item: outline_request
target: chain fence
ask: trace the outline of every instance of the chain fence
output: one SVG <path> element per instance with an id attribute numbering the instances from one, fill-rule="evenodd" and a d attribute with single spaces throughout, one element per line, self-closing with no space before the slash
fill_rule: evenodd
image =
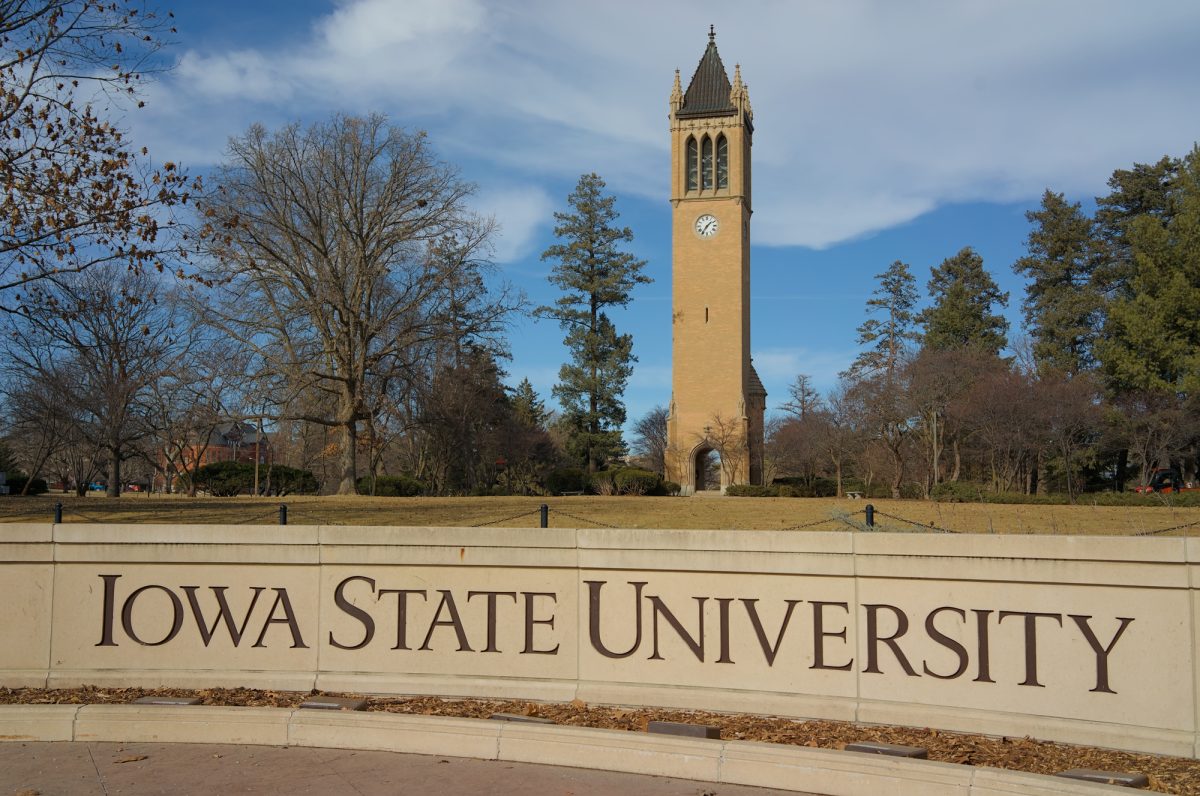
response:
<path id="1" fill-rule="evenodd" d="M 586 522 L 601 527 L 617 529 L 619 526 L 590 518 L 582 517 L 560 510 L 556 510 L 555 513 L 577 521 Z"/>
<path id="2" fill-rule="evenodd" d="M 829 517 L 790 526 L 780 529 L 784 531 L 793 531 L 806 529 L 830 523 L 841 523 L 848 526 L 852 529 L 858 529 L 858 524 L 850 518 L 857 515 L 866 513 L 866 509 L 862 509 L 848 514 Z"/>
<path id="3" fill-rule="evenodd" d="M 943 534 L 973 534 L 981 531 L 963 530 L 914 519 L 879 510 L 870 503 L 863 508 L 849 513 L 840 512 L 780 528 L 781 531 L 800 531 L 824 528 L 857 532 L 884 532 L 897 530 L 897 525 L 909 530 Z M 537 518 L 519 527 L 592 527 L 614 529 L 630 526 L 572 512 L 541 503 L 537 508 L 499 515 L 476 515 L 448 523 L 462 527 L 484 528 L 504 525 L 528 518 Z M 53 504 L 53 521 L 58 524 L 71 523 L 112 524 L 116 523 L 185 524 L 194 520 L 194 513 L 183 507 L 175 510 L 142 510 L 133 506 L 113 506 L 114 512 L 107 516 L 80 510 L 66 501 Z M 206 522 L 240 525 L 261 524 L 288 525 L 290 519 L 298 524 L 334 526 L 356 523 L 336 508 L 313 510 L 302 504 L 279 503 L 271 508 L 262 507 L 247 516 L 213 517 Z M 1200 519 L 1163 527 L 1129 532 L 1130 537 L 1153 537 L 1180 531 L 1186 536 L 1200 526 Z M 37 521 L 36 515 L 24 514 L 19 521 Z M 407 523 L 396 521 L 389 523 L 398 526 Z"/>
<path id="4" fill-rule="evenodd" d="M 1153 530 L 1144 531 L 1133 534 L 1135 536 L 1152 536 L 1183 529 L 1200 526 L 1200 520 L 1182 524 Z"/>
<path id="5" fill-rule="evenodd" d="M 887 518 L 913 526 L 939 533 L 956 534 L 966 533 L 963 531 L 945 528 L 929 523 L 923 523 L 876 510 L 872 511 L 875 516 Z M 873 522 L 868 524 L 873 526 Z"/>
<path id="6" fill-rule="evenodd" d="M 468 527 L 483 527 L 495 525 L 528 516 L 540 514 L 540 508 L 535 510 L 523 512 L 515 515 L 481 522 L 474 523 Z"/>

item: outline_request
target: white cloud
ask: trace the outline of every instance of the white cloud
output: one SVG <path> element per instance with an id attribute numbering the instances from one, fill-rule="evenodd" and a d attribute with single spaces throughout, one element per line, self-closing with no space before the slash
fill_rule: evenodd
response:
<path id="1" fill-rule="evenodd" d="M 1200 5 L 1184 1 L 1136 5 L 1113 0 L 894 3 L 883 0 L 843 0 L 837 3 L 746 2 L 733 17 L 716 0 L 588 4 L 525 0 L 486 3 L 470 0 L 352 0 L 314 21 L 308 40 L 272 43 L 255 50 L 188 52 L 166 83 L 177 111 L 157 117 L 159 141 L 182 139 L 186 151 L 218 157 L 225 138 L 253 120 L 316 116 L 332 110 L 384 110 L 405 125 L 428 127 L 450 158 L 467 155 L 528 178 L 564 179 L 595 169 L 616 192 L 663 198 L 667 188 L 667 99 L 675 66 L 687 82 L 704 48 L 707 22 L 717 21 L 718 44 L 729 71 L 740 60 L 755 108 L 755 240 L 764 244 L 825 246 L 901 223 L 948 202 L 1032 200 L 1047 186 L 1076 195 L 1100 194 L 1112 169 L 1187 151 L 1200 128 L 1200 94 L 1191 76 L 1200 24 Z M 519 214 L 509 224 L 519 251 Z M 217 132 L 214 118 L 234 126 Z"/>
<path id="2" fill-rule="evenodd" d="M 822 392 L 828 391 L 836 384 L 839 373 L 847 368 L 855 356 L 855 350 L 821 350 L 805 347 L 776 347 L 752 351 L 752 360 L 755 368 L 768 392 L 770 406 L 786 401 L 787 389 L 799 374 L 809 374 L 815 387 Z"/>
<path id="3" fill-rule="evenodd" d="M 233 99 L 256 102 L 276 102 L 292 96 L 292 88 L 286 74 L 280 71 L 277 66 L 261 53 L 253 50 L 238 50 L 225 53 L 206 55 L 191 51 L 185 52 L 172 79 L 173 83 L 186 85 L 188 91 L 197 93 L 206 99 L 219 101 Z"/>
<path id="4" fill-rule="evenodd" d="M 670 363 L 662 364 L 648 364 L 640 362 L 634 365 L 633 371 L 628 383 L 631 388 L 643 390 L 665 390 L 669 392 L 672 386 L 672 368 Z"/>
<path id="5" fill-rule="evenodd" d="M 494 257 L 497 262 L 507 263 L 516 261 L 532 255 L 537 233 L 551 221 L 554 204 L 546 192 L 536 185 L 504 187 L 485 187 L 473 200 L 474 209 L 480 214 L 494 217 L 500 226 Z"/>
<path id="6" fill-rule="evenodd" d="M 480 4 L 471 0 L 407 0 L 402 5 L 393 0 L 358 0 L 345 3 L 319 23 L 319 35 L 331 55 L 356 58 L 410 45 L 423 39 L 470 34 L 479 28 L 485 16 Z"/>

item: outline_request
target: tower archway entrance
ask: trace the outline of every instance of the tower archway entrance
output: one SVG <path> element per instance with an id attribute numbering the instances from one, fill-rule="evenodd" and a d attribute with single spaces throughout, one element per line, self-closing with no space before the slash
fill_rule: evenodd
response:
<path id="1" fill-rule="evenodd" d="M 693 467 L 695 491 L 720 491 L 722 487 L 721 478 L 721 462 L 719 454 L 714 449 L 705 447 L 697 450 L 694 456 Z"/>

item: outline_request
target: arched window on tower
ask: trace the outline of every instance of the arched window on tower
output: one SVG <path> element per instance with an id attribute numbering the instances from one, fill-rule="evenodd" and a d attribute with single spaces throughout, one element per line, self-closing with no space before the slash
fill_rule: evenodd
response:
<path id="1" fill-rule="evenodd" d="M 698 146 L 695 138 L 689 137 L 687 142 L 686 153 L 686 191 L 695 191 L 698 187 L 699 164 L 698 161 Z"/>
<path id="2" fill-rule="evenodd" d="M 702 190 L 707 190 L 713 188 L 713 142 L 708 136 L 704 136 L 702 143 L 701 170 L 701 186 Z"/>
<path id="3" fill-rule="evenodd" d="M 726 137 L 722 134 L 717 137 L 716 156 L 716 188 L 721 189 L 728 188 L 728 146 Z"/>

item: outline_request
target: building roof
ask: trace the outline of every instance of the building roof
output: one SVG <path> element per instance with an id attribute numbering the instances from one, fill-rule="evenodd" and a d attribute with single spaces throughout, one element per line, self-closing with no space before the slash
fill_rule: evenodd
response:
<path id="1" fill-rule="evenodd" d="M 753 365 L 750 365 L 748 394 L 761 396 L 766 398 L 767 392 Z"/>
<path id="2" fill-rule="evenodd" d="M 209 437 L 208 446 L 231 447 L 235 444 L 242 446 L 254 445 L 257 441 L 262 444 L 267 444 L 269 440 L 265 432 L 259 440 L 255 425 L 245 422 L 236 421 L 220 424 L 214 427 Z"/>
<path id="3" fill-rule="evenodd" d="M 684 96 L 682 106 L 676 115 L 681 118 L 734 115 L 738 112 L 731 101 L 731 84 L 716 47 L 715 34 L 710 26 L 709 41 L 706 49 L 695 71 Z"/>

